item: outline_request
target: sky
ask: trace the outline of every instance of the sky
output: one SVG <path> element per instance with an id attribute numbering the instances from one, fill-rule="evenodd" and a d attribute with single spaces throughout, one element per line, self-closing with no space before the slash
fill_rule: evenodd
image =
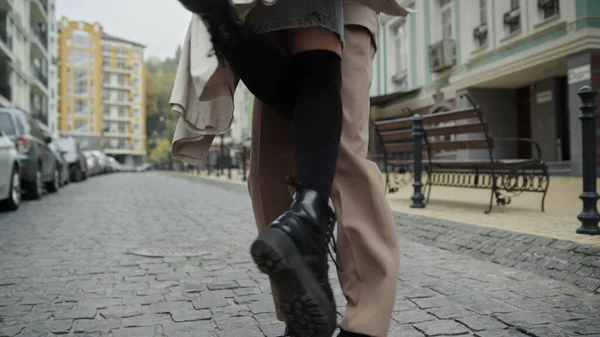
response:
<path id="1" fill-rule="evenodd" d="M 103 27 L 104 32 L 127 40 L 138 42 L 146 46 L 145 56 L 164 58 L 173 56 L 178 45 L 182 43 L 192 14 L 182 7 L 177 0 L 56 0 L 57 21 L 65 16 L 70 20 L 75 20 L 100 23 Z"/>

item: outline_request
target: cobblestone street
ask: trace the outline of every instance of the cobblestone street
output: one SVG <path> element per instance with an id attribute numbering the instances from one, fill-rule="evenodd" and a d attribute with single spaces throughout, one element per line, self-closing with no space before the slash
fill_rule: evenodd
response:
<path id="1" fill-rule="evenodd" d="M 18 213 L 0 213 L 0 336 L 90 336 L 246 337 L 283 335 L 284 325 L 276 321 L 267 279 L 257 271 L 248 254 L 248 247 L 257 232 L 245 186 L 225 186 L 151 172 L 103 176 L 78 184 L 72 184 L 51 197 L 24 204 Z M 402 259 L 396 306 L 390 331 L 391 337 L 454 336 L 507 337 L 600 336 L 600 294 L 535 273 L 480 260 L 401 238 Z M 208 252 L 201 256 L 156 258 L 132 254 L 132 250 L 168 244 L 190 244 Z M 338 310 L 343 314 L 343 297 L 337 287 Z"/>

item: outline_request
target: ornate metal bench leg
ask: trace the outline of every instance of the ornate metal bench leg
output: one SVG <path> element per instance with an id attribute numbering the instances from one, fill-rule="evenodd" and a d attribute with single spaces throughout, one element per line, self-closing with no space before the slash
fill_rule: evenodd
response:
<path id="1" fill-rule="evenodd" d="M 545 212 L 545 198 L 546 198 L 549 187 L 550 178 L 548 173 L 546 170 L 544 173 L 544 177 L 546 181 L 542 199 L 541 202 L 541 211 L 544 212 Z"/>
<path id="2" fill-rule="evenodd" d="M 488 209 L 483 213 L 487 214 L 491 213 L 493 206 L 494 195 L 495 197 L 496 195 L 496 186 L 492 187 L 490 198 L 489 206 Z"/>

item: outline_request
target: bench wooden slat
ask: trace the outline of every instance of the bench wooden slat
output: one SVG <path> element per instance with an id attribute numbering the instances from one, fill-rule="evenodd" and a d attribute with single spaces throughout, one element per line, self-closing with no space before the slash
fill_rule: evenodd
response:
<path id="1" fill-rule="evenodd" d="M 406 130 L 388 131 L 380 133 L 384 142 L 399 141 L 405 141 L 412 140 L 413 138 L 413 133 L 412 129 L 408 129 Z"/>
<path id="2" fill-rule="evenodd" d="M 379 121 L 375 121 L 374 123 L 377 128 L 381 131 L 391 130 L 406 129 L 412 129 L 413 125 L 413 121 L 412 116 L 408 118 L 401 118 Z"/>
<path id="3" fill-rule="evenodd" d="M 468 140 L 450 141 L 446 141 L 434 142 L 429 144 L 430 149 L 434 151 L 445 150 L 456 150 L 479 149 L 488 149 L 488 142 L 484 139 L 479 140 Z"/>
<path id="4" fill-rule="evenodd" d="M 412 142 L 408 142 L 404 143 L 389 143 L 384 145 L 386 150 L 387 151 L 392 153 L 395 152 L 413 152 L 414 146 Z"/>
<path id="5" fill-rule="evenodd" d="M 454 121 L 473 118 L 478 118 L 477 111 L 473 108 L 467 108 L 465 109 L 461 109 L 444 112 L 429 114 L 423 116 L 423 125 L 430 124 L 434 124 Z"/>
<path id="6" fill-rule="evenodd" d="M 441 127 L 437 127 L 426 129 L 426 136 L 430 137 L 437 136 L 455 135 L 462 134 L 480 133 L 484 131 L 483 126 L 479 122 L 461 125 L 447 126 Z"/>

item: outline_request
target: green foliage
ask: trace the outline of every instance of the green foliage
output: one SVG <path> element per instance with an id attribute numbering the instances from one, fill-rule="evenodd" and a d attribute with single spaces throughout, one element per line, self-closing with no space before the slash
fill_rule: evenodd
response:
<path id="1" fill-rule="evenodd" d="M 166 140 L 170 149 L 170 141 L 174 133 L 177 120 L 175 116 L 171 113 L 171 108 L 169 102 L 181 51 L 179 46 L 173 57 L 162 60 L 155 58 L 149 58 L 145 61 L 146 91 L 146 125 L 149 157 L 151 158 L 155 148 L 162 146 L 164 151 L 164 141 Z M 155 152 L 155 158 L 158 159 L 157 155 Z"/>

